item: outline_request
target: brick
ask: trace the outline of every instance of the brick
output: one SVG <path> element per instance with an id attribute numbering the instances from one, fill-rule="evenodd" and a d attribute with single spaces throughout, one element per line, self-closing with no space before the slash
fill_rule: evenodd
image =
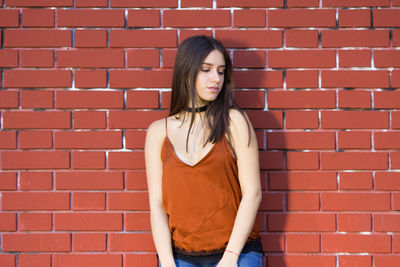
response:
<path id="1" fill-rule="evenodd" d="M 54 9 L 23 9 L 22 12 L 22 26 L 25 27 L 50 27 L 50 28 L 54 27 L 55 23 L 55 18 Z"/>
<path id="2" fill-rule="evenodd" d="M 34 90 L 21 90 L 20 93 L 20 97 L 21 107 L 24 108 L 53 108 L 53 99 L 54 99 L 53 95 L 54 95 L 53 91 L 41 90 L 40 91 Z"/>
<path id="3" fill-rule="evenodd" d="M 88 47 L 97 48 L 106 47 L 107 45 L 107 31 L 105 30 L 99 30 L 84 29 L 80 30 L 75 30 L 75 47 Z"/>
<path id="4" fill-rule="evenodd" d="M 108 164 L 108 168 L 117 170 L 122 169 L 143 169 L 145 168 L 144 161 L 144 157 L 143 152 L 139 151 L 133 151 L 131 152 L 111 152 L 109 153 Z"/>
<path id="5" fill-rule="evenodd" d="M 155 251 L 155 249 L 152 238 L 150 233 L 112 233 L 109 235 L 110 245 L 110 251 L 140 251 L 151 252 Z"/>
<path id="6" fill-rule="evenodd" d="M 391 168 L 394 169 L 400 169 L 400 152 L 390 152 L 390 156 Z"/>
<path id="7" fill-rule="evenodd" d="M 168 27 L 225 27 L 231 25 L 230 18 L 230 10 L 163 10 L 163 26 Z"/>
<path id="8" fill-rule="evenodd" d="M 53 181 L 52 176 L 52 172 L 36 172 L 38 171 L 32 172 L 27 171 L 25 172 L 20 172 L 19 183 L 19 188 L 22 190 L 51 190 L 52 188 Z"/>
<path id="9" fill-rule="evenodd" d="M 339 50 L 339 66 L 342 67 L 371 67 L 371 51 L 369 50 Z"/>
<path id="10" fill-rule="evenodd" d="M 125 258 L 126 266 L 127 267 L 137 267 L 156 266 L 157 264 L 157 259 L 155 255 L 153 254 L 126 254 Z M 202 2 L 197 0 L 196 0 L 195 2 Z"/>
<path id="11" fill-rule="evenodd" d="M 0 175 L 0 190 L 13 190 L 13 191 L 17 189 L 17 176 L 15 172 L 1 172 Z"/>
<path id="12" fill-rule="evenodd" d="M 392 251 L 395 252 L 399 252 L 400 250 L 400 235 L 393 235 L 392 238 Z"/>
<path id="13" fill-rule="evenodd" d="M 335 231 L 335 214 L 310 214 L 290 213 L 285 214 L 267 214 L 268 222 L 268 231 L 273 232 L 279 231 L 280 232 L 326 232 Z"/>
<path id="14" fill-rule="evenodd" d="M 283 40 L 282 31 L 272 30 L 253 30 L 248 30 L 215 30 L 215 38 L 221 41 L 224 46 L 228 48 L 246 48 L 250 47 L 255 48 L 278 48 L 282 47 Z"/>
<path id="15" fill-rule="evenodd" d="M 289 129 L 313 129 L 318 128 L 319 120 L 318 115 L 318 111 L 311 111 L 291 110 L 287 110 L 285 111 L 286 115 L 286 128 Z"/>
<path id="16" fill-rule="evenodd" d="M 26 87 L 30 88 L 51 87 L 58 87 L 60 88 L 71 87 L 72 83 L 72 74 L 70 70 L 3 70 L 4 86 L 6 88 L 13 88 Z"/>
<path id="17" fill-rule="evenodd" d="M 180 29 L 179 39 L 179 43 L 180 43 L 184 42 L 182 41 L 192 36 L 199 35 L 213 36 L 213 32 L 211 30 L 207 30 L 201 29 L 202 30 L 184 29 Z"/>
<path id="18" fill-rule="evenodd" d="M 286 168 L 289 170 L 315 170 L 319 168 L 318 152 L 305 152 L 289 151 L 287 152 L 286 163 Z"/>
<path id="19" fill-rule="evenodd" d="M 394 29 L 392 31 L 392 45 L 393 47 L 400 46 L 400 30 Z"/>
<path id="20" fill-rule="evenodd" d="M 284 203 L 283 205 L 284 199 L 284 195 L 280 193 L 263 193 L 262 196 L 262 200 L 260 204 L 259 210 L 264 211 L 280 211 L 284 210 Z"/>
<path id="21" fill-rule="evenodd" d="M 66 67 L 101 68 L 120 68 L 124 67 L 124 51 L 119 49 L 81 49 L 77 50 L 61 50 L 57 51 L 57 67 Z"/>
<path id="22" fill-rule="evenodd" d="M 160 92 L 161 94 L 161 107 L 165 109 L 169 109 L 170 108 L 171 92 L 172 91 L 164 91 Z"/>
<path id="23" fill-rule="evenodd" d="M 265 233 L 261 233 L 261 240 L 264 251 L 269 252 L 283 252 L 285 249 L 285 236 L 280 234 L 274 233 L 267 233 L 263 232 Z"/>
<path id="24" fill-rule="evenodd" d="M 267 111 L 251 110 L 253 111 L 248 111 L 246 112 L 254 128 L 258 129 L 263 128 L 272 128 L 279 129 L 283 128 L 283 115 L 282 111 L 278 110 L 274 111 Z"/>
<path id="25" fill-rule="evenodd" d="M 374 265 L 374 266 L 379 267 L 395 267 L 399 265 L 400 263 L 400 256 L 398 255 L 390 255 L 380 256 L 378 255 L 373 257 Z"/>
<path id="26" fill-rule="evenodd" d="M 105 108 L 110 109 L 123 108 L 123 92 L 121 91 L 66 91 L 56 91 L 55 101 L 56 103 L 56 108 L 62 108 L 60 109 L 69 108 L 99 108 L 103 109 Z"/>
<path id="27" fill-rule="evenodd" d="M 390 193 L 321 193 L 321 209 L 324 211 L 385 211 L 390 210 Z"/>
<path id="28" fill-rule="evenodd" d="M 107 172 L 91 171 L 79 172 L 76 171 L 72 172 L 55 172 L 55 185 L 57 190 L 112 190 L 123 189 L 123 172 Z"/>
<path id="29" fill-rule="evenodd" d="M 163 49 L 162 52 L 162 67 L 165 68 L 173 68 L 175 63 L 176 53 L 177 55 L 177 50 L 175 49 Z"/>
<path id="30" fill-rule="evenodd" d="M 302 149 L 312 150 L 323 149 L 333 149 L 335 146 L 335 136 L 333 132 L 267 132 L 267 149 L 293 149 L 297 150 Z"/>
<path id="31" fill-rule="evenodd" d="M 72 151 L 72 168 L 75 169 L 105 169 L 106 159 L 106 157 L 105 152 L 79 151 Z"/>
<path id="32" fill-rule="evenodd" d="M 52 148 L 53 144 L 52 133 L 51 131 L 20 131 L 19 134 L 19 147 L 22 149 L 32 149 L 37 148 L 46 149 Z"/>
<path id="33" fill-rule="evenodd" d="M 287 190 L 294 191 L 303 190 L 312 191 L 333 190 L 337 189 L 336 172 L 331 172 L 295 171 L 291 171 L 289 172 L 269 172 L 269 182 L 268 186 L 269 190 Z"/>
<path id="34" fill-rule="evenodd" d="M 341 108 L 371 108 L 371 103 L 372 101 L 371 96 L 371 92 L 369 91 L 347 90 L 340 90 L 338 93 L 338 107 Z"/>
<path id="35" fill-rule="evenodd" d="M 3 149 L 16 149 L 17 147 L 17 140 L 16 131 L 4 131 L 0 132 L 0 148 Z"/>
<path id="36" fill-rule="evenodd" d="M 287 250 L 289 252 L 319 252 L 320 250 L 320 235 L 311 234 L 289 234 L 286 236 Z"/>
<path id="37" fill-rule="evenodd" d="M 259 50 L 253 50 L 249 51 L 245 50 L 245 51 L 236 50 L 234 51 L 233 52 L 233 67 L 256 68 L 265 68 L 266 64 L 266 55 L 265 51 Z"/>
<path id="38" fill-rule="evenodd" d="M 331 68 L 336 66 L 336 55 L 335 51 L 331 50 L 290 50 L 276 51 L 272 50 L 268 52 L 268 67 L 273 68 Z"/>
<path id="39" fill-rule="evenodd" d="M 287 6 L 290 7 L 318 7 L 319 5 L 319 1 L 317 0 L 287 0 Z"/>
<path id="40" fill-rule="evenodd" d="M 163 111 L 135 111 L 132 110 L 128 111 L 109 111 L 109 128 L 126 128 L 143 129 L 147 129 L 150 124 L 154 121 L 163 118 L 167 117 L 167 112 Z"/>
<path id="41" fill-rule="evenodd" d="M 284 164 L 283 155 L 282 151 L 260 151 L 259 153 L 260 169 L 263 170 L 267 170 L 265 169 L 272 170 L 281 170 L 284 168 Z"/>
<path id="42" fill-rule="evenodd" d="M 341 70 L 337 71 L 333 70 L 321 70 L 321 86 L 327 88 L 337 87 L 372 88 L 389 88 L 389 72 L 384 70 L 366 71 L 368 70 Z"/>
<path id="43" fill-rule="evenodd" d="M 106 116 L 106 112 L 104 111 L 75 111 L 73 112 L 74 124 L 74 128 L 77 129 L 105 129 L 107 121 Z"/>
<path id="44" fill-rule="evenodd" d="M 107 7 L 108 5 L 108 0 L 75 0 L 75 7 Z"/>
<path id="45" fill-rule="evenodd" d="M 398 50 L 375 50 L 374 53 L 374 63 L 375 67 L 383 67 L 381 68 L 390 67 L 400 67 L 400 51 Z"/>
<path id="46" fill-rule="evenodd" d="M 3 90 L 0 91 L 0 108 L 18 108 L 19 106 L 19 92 L 17 91 L 12 91 L 3 89 Z"/>
<path id="47" fill-rule="evenodd" d="M 218 0 L 217 3 L 217 7 L 284 7 L 283 2 L 282 0 L 278 1 L 270 0 Z"/>
<path id="48" fill-rule="evenodd" d="M 0 67 L 18 67 L 18 51 L 16 50 L 7 49 L 3 49 L 1 50 L 0 51 Z"/>
<path id="49" fill-rule="evenodd" d="M 110 87 L 113 88 L 170 88 L 172 81 L 172 70 L 159 70 L 155 71 L 147 70 L 110 70 Z"/>
<path id="50" fill-rule="evenodd" d="M 41 29 L 4 29 L 4 47 L 38 47 L 42 48 L 47 47 L 67 47 L 71 46 L 72 42 L 72 35 L 70 30 L 48 29 L 45 30 Z"/>
<path id="51" fill-rule="evenodd" d="M 387 47 L 389 44 L 389 32 L 386 30 L 321 30 L 321 45 L 323 48 L 346 47 Z"/>
<path id="52" fill-rule="evenodd" d="M 4 232 L 11 231 L 16 231 L 16 213 L 6 213 L 2 212 L 4 213 L 0 213 L 0 231 Z M 1 260 L 0 258 L 0 262 L 1 264 Z"/>
<path id="53" fill-rule="evenodd" d="M 106 249 L 106 234 L 98 233 L 74 233 L 72 239 L 73 240 L 72 245 L 72 250 L 75 251 L 89 252 L 98 251 L 105 251 Z"/>
<path id="54" fill-rule="evenodd" d="M 374 108 L 377 109 L 379 108 L 384 109 L 396 109 L 400 108 L 400 92 L 396 91 L 375 91 L 377 92 L 373 92 L 374 96 Z"/>
<path id="55" fill-rule="evenodd" d="M 131 47 L 141 47 L 145 48 L 152 47 L 171 47 L 169 48 L 177 47 L 177 30 L 114 30 L 110 30 L 109 40 L 110 44 L 110 47 L 120 47 L 124 48 Z"/>
<path id="56" fill-rule="evenodd" d="M 234 71 L 234 77 L 236 88 L 283 88 L 283 71 L 276 71 L 254 70 L 250 70 L 248 71 Z"/>
<path id="57" fill-rule="evenodd" d="M 3 125 L 4 129 L 19 129 L 24 128 L 47 129 L 68 129 L 71 127 L 70 122 L 70 111 L 4 111 L 3 114 Z"/>
<path id="58" fill-rule="evenodd" d="M 320 160 L 321 162 L 321 168 L 324 170 L 333 170 L 337 169 L 352 170 L 380 170 L 388 168 L 388 157 L 387 153 L 381 152 L 325 152 L 321 152 Z"/>
<path id="59" fill-rule="evenodd" d="M 118 267 L 122 266 L 122 254 L 55 254 L 53 256 L 52 267 L 66 267 L 70 266 L 81 267 Z"/>
<path id="60" fill-rule="evenodd" d="M 0 257 L 0 262 L 1 266 L 6 267 L 14 267 L 16 262 L 15 257 L 17 256 L 10 254 L 1 254 Z"/>
<path id="61" fill-rule="evenodd" d="M 349 234 L 344 235 L 340 234 L 322 234 L 322 252 L 338 252 L 361 253 L 386 253 L 390 252 L 390 236 L 386 235 L 371 235 Z"/>
<path id="62" fill-rule="evenodd" d="M 318 75 L 319 77 L 318 71 L 314 70 L 286 70 L 286 87 L 289 88 L 317 88 L 318 86 Z"/>
<path id="63" fill-rule="evenodd" d="M 73 5 L 73 0 L 37 0 L 33 2 L 30 0 L 5 0 L 5 5 L 7 6 L 20 7 L 66 7 L 72 7 Z"/>
<path id="64" fill-rule="evenodd" d="M 370 132 L 360 131 L 339 131 L 338 134 L 338 148 L 341 149 L 370 149 L 371 147 L 371 134 Z"/>
<path id="65" fill-rule="evenodd" d="M 148 211 L 149 209 L 148 196 L 147 192 L 132 192 L 126 193 L 108 193 L 108 196 L 107 201 L 108 205 L 107 206 L 109 210 L 127 210 Z"/>
<path id="66" fill-rule="evenodd" d="M 315 211 L 319 210 L 319 194 L 317 193 L 296 193 L 292 192 L 294 193 L 287 193 L 286 202 L 287 200 L 287 210 L 290 211 Z"/>
<path id="67" fill-rule="evenodd" d="M 2 9 L 4 10 L 0 10 L 0 27 L 18 27 L 19 25 L 19 10 L 15 9 Z"/>
<path id="68" fill-rule="evenodd" d="M 287 47 L 295 47 L 310 48 L 314 48 L 318 47 L 318 31 L 316 30 L 307 30 L 289 29 L 285 31 L 285 43 Z"/>
<path id="69" fill-rule="evenodd" d="M 375 132 L 374 135 L 374 145 L 375 149 L 399 149 L 400 147 L 400 132 Z"/>
<path id="70" fill-rule="evenodd" d="M 372 10 L 374 27 L 399 27 L 400 25 L 399 18 L 400 14 L 400 10 L 396 9 L 392 8 L 394 9 L 380 9 Z"/>
<path id="71" fill-rule="evenodd" d="M 3 192 L 3 196 L 2 207 L 3 210 L 65 210 L 69 209 L 69 193 L 43 192 Z"/>
<path id="72" fill-rule="evenodd" d="M 371 190 L 373 186 L 373 182 L 372 173 L 370 172 L 340 172 L 340 189 L 345 190 Z"/>
<path id="73" fill-rule="evenodd" d="M 376 190 L 384 190 L 395 191 L 400 190 L 400 173 L 398 172 L 376 172 L 375 175 L 374 185 Z"/>
<path id="74" fill-rule="evenodd" d="M 263 89 L 262 91 L 256 90 L 236 90 L 234 93 L 234 98 L 237 104 L 242 108 L 259 108 L 263 109 L 265 106 L 265 92 Z"/>
<path id="75" fill-rule="evenodd" d="M 394 88 L 400 88 L 400 69 L 399 71 L 393 70 L 391 73 L 391 86 Z"/>
<path id="76" fill-rule="evenodd" d="M 158 10 L 128 10 L 128 27 L 159 27 L 160 25 L 160 11 Z"/>
<path id="77" fill-rule="evenodd" d="M 236 27 L 265 27 L 266 25 L 266 14 L 265 10 L 234 10 L 233 17 L 233 26 Z"/>
<path id="78" fill-rule="evenodd" d="M 83 10 L 75 9 L 77 10 L 69 9 L 59 9 L 57 13 L 57 26 L 60 27 L 114 27 L 112 28 L 120 27 L 124 27 L 125 19 L 124 11 L 122 10 L 96 9 L 90 10 L 91 9 Z M 108 19 L 103 19 L 106 17 Z"/>
<path id="79" fill-rule="evenodd" d="M 19 254 L 18 257 L 18 266 L 21 267 L 33 267 L 31 266 L 38 267 L 50 267 L 51 265 L 51 255 L 49 254 Z"/>
<path id="80" fill-rule="evenodd" d="M 54 52 L 51 50 L 33 49 L 27 50 L 23 49 L 25 50 L 20 50 L 21 64 L 22 67 L 27 67 L 25 68 L 34 67 L 48 67 L 50 68 L 54 66 Z"/>
<path id="81" fill-rule="evenodd" d="M 389 116 L 388 112 L 384 111 L 321 111 L 321 128 L 326 129 L 387 129 L 389 126 Z"/>
<path id="82" fill-rule="evenodd" d="M 127 67 L 139 68 L 144 67 L 160 67 L 160 54 L 159 50 L 153 49 L 129 49 L 127 52 Z"/>
<path id="83" fill-rule="evenodd" d="M 324 0 L 322 4 L 323 7 L 371 7 L 378 6 L 385 7 L 390 6 L 390 1 L 388 0 L 337 0 Z"/>
<path id="84" fill-rule="evenodd" d="M 354 213 L 347 214 L 345 213 L 340 213 L 342 214 L 338 214 L 338 231 L 341 232 L 371 232 L 372 224 L 372 219 L 370 214 Z"/>
<path id="85" fill-rule="evenodd" d="M 151 230 L 150 223 L 150 213 L 144 212 L 135 212 L 133 213 L 128 213 L 125 215 L 125 219 L 124 223 L 126 231 L 149 231 Z"/>
<path id="86" fill-rule="evenodd" d="M 283 9 L 273 9 L 268 11 L 268 27 L 280 28 L 285 27 L 291 28 L 296 27 L 336 27 L 336 14 L 335 10 L 331 9 L 315 9 L 311 10 Z"/>
<path id="87" fill-rule="evenodd" d="M 339 14 L 338 12 L 339 18 L 338 22 L 339 27 L 371 27 L 371 11 L 368 9 L 339 9 Z"/>
<path id="88" fill-rule="evenodd" d="M 118 213 L 89 213 L 82 212 L 78 213 L 58 213 L 54 214 L 54 222 L 55 230 L 60 231 L 121 231 L 123 227 L 122 224 L 122 214 Z"/>
<path id="89" fill-rule="evenodd" d="M 268 266 L 281 267 L 297 267 L 299 266 L 316 267 L 322 266 L 327 267 L 336 267 L 336 256 L 316 255 L 287 255 L 283 256 L 279 255 L 269 255 L 267 258 L 267 262 Z"/>
<path id="90" fill-rule="evenodd" d="M 373 217 L 374 232 L 400 232 L 400 223 L 399 225 L 400 215 L 398 214 L 374 214 Z"/>
<path id="91" fill-rule="evenodd" d="M 75 78 L 75 87 L 78 88 L 106 88 L 107 86 L 107 71 L 105 70 L 87 70 L 83 69 L 85 70 L 75 70 L 74 74 Z"/>
<path id="92" fill-rule="evenodd" d="M 144 172 L 128 171 L 125 175 L 125 185 L 127 190 L 147 190 L 147 183 L 146 176 Z"/>
<path id="93" fill-rule="evenodd" d="M 74 192 L 72 196 L 72 209 L 75 210 L 105 210 L 105 204 L 106 202 L 105 197 L 105 193 L 101 192 L 97 193 L 78 192 Z"/>
<path id="94" fill-rule="evenodd" d="M 286 108 L 284 109 L 293 108 L 335 108 L 336 102 L 335 91 L 291 91 L 283 90 L 275 91 L 268 91 L 268 108 Z"/>
<path id="95" fill-rule="evenodd" d="M 400 193 L 392 193 L 392 210 L 400 210 Z"/>
<path id="96" fill-rule="evenodd" d="M 131 7 L 135 8 L 145 7 L 166 8 L 174 8 L 178 7 L 177 0 L 156 0 L 152 1 L 144 0 L 110 0 L 110 6 L 113 7 Z"/>
<path id="97" fill-rule="evenodd" d="M 65 148 L 88 149 L 98 149 L 102 148 L 107 149 L 115 149 L 122 148 L 122 131 L 79 131 L 75 132 L 54 132 L 54 145 L 56 149 Z"/>
<path id="98" fill-rule="evenodd" d="M 4 151 L 1 153 L 2 157 L 1 162 L 3 170 L 12 169 L 64 169 L 69 168 L 69 152 L 65 151 Z"/>
<path id="99" fill-rule="evenodd" d="M 51 213 L 20 213 L 18 219 L 18 229 L 21 231 L 50 231 L 52 228 L 52 217 Z"/>
<path id="100" fill-rule="evenodd" d="M 126 98 L 126 108 L 158 108 L 159 97 L 158 96 L 158 91 L 127 91 Z"/>
<path id="101" fill-rule="evenodd" d="M 17 233 L 13 234 L 3 234 L 3 251 L 33 252 L 65 252 L 70 251 L 70 233 L 64 233 L 38 234 L 26 233 Z"/>
<path id="102" fill-rule="evenodd" d="M 181 6 L 182 8 L 193 7 L 207 7 L 212 8 L 213 4 L 213 0 L 181 0 Z"/>
<path id="103" fill-rule="evenodd" d="M 338 258 L 339 262 L 339 266 L 344 267 L 351 267 L 355 266 L 362 267 L 372 267 L 372 256 L 368 255 L 340 255 Z"/>

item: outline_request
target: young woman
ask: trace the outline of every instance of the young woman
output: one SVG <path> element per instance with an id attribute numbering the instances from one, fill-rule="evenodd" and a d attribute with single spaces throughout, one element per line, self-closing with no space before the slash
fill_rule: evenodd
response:
<path id="1" fill-rule="evenodd" d="M 258 147 L 254 131 L 247 117 L 234 103 L 232 95 L 232 66 L 230 58 L 225 49 L 217 40 L 206 36 L 195 36 L 185 40 L 179 47 L 174 68 L 170 112 L 167 118 L 153 122 L 148 129 L 145 146 L 145 157 L 151 215 L 151 224 L 153 237 L 161 267 L 185 267 L 206 266 L 229 267 L 261 267 L 263 252 L 258 232 L 255 226 L 255 219 L 261 198 L 258 152 Z"/>

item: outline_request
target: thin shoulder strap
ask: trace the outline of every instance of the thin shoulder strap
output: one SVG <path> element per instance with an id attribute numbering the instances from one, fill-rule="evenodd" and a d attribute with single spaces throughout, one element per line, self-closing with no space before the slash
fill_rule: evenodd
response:
<path id="1" fill-rule="evenodd" d="M 167 126 L 167 121 L 168 117 L 166 117 L 165 120 L 165 127 L 166 137 L 168 137 Z"/>

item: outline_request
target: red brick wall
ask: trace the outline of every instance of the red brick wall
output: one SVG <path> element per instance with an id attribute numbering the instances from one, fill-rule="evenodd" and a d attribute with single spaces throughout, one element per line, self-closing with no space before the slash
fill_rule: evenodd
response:
<path id="1" fill-rule="evenodd" d="M 201 33 L 212 35 L 221 40 L 229 50 L 235 67 L 236 99 L 249 115 L 258 134 L 263 198 L 257 220 L 270 267 L 328 266 L 393 267 L 400 264 L 400 0 L 179 0 L 2 0 L 0 12 L 1 42 L 0 56 L 1 78 L 0 103 L 0 189 L 1 193 L 0 232 L 0 267 L 103 267 L 134 267 L 155 266 L 156 259 L 150 231 L 143 153 L 145 130 L 151 121 L 164 117 L 167 113 L 172 68 L 178 43 L 190 35 Z"/>

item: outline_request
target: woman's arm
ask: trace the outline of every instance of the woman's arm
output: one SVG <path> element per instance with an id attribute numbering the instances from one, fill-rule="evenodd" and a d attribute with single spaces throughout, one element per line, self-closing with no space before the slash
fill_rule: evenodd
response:
<path id="1" fill-rule="evenodd" d="M 168 221 L 168 217 L 164 210 L 162 202 L 162 169 L 161 152 L 163 141 L 165 137 L 165 131 L 164 120 L 160 120 L 152 123 L 149 128 L 146 136 L 145 149 L 145 159 L 147 180 L 149 196 L 150 210 L 150 216 L 153 239 L 157 250 L 160 262 L 162 267 L 175 267 L 172 251 L 171 236 Z"/>
<path id="2" fill-rule="evenodd" d="M 255 133 L 247 117 L 243 116 L 238 110 L 231 110 L 230 115 L 231 122 L 230 129 L 232 138 L 231 142 L 235 152 L 237 161 L 240 187 L 241 187 L 242 197 L 238 210 L 231 235 L 225 252 L 218 266 L 218 267 L 227 266 L 236 266 L 237 259 L 245 244 L 254 225 L 256 216 L 261 200 L 261 191 L 259 165 L 258 151 L 258 147 Z M 250 145 L 248 145 L 249 135 L 248 124 L 250 127 Z"/>

